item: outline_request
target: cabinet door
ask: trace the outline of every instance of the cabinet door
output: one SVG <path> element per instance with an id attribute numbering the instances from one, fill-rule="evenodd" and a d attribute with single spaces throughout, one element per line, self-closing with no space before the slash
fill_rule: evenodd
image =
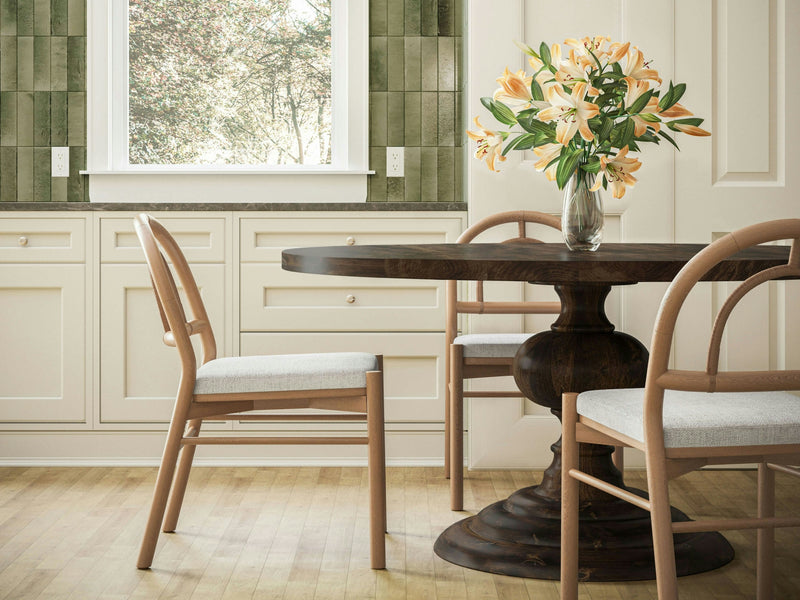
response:
<path id="1" fill-rule="evenodd" d="M 85 319 L 85 267 L 81 265 L 0 265 L 0 313 L 3 317 L 0 331 L 0 421 L 7 423 L 79 423 L 86 421 L 86 381 L 85 370 L 87 350 Z"/>
<path id="2" fill-rule="evenodd" d="M 101 266 L 100 354 L 101 394 L 99 422 L 104 423 L 166 423 L 170 419 L 180 374 L 180 363 L 176 349 L 163 344 L 163 329 L 146 265 L 107 265 Z M 219 357 L 225 354 L 225 265 L 192 265 L 192 270 L 211 321 L 217 342 Z M 195 347 L 199 361 L 201 357 L 198 343 Z"/>

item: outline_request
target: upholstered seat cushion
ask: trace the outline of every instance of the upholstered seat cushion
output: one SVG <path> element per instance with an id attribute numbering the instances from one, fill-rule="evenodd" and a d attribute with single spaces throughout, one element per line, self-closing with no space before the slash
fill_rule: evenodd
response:
<path id="1" fill-rule="evenodd" d="M 195 394 L 214 394 L 329 389 L 363 388 L 366 384 L 366 372 L 378 370 L 378 361 L 374 355 L 366 353 L 323 353 L 317 354 L 276 355 L 221 358 L 207 362 L 198 369 L 194 391 Z"/>
<path id="2" fill-rule="evenodd" d="M 764 392 L 712 393 L 665 390 L 663 415 L 665 444 L 668 448 L 691 447 L 713 447 L 786 444 L 800 442 L 800 398 L 788 392 Z M 585 392 L 578 395 L 577 406 L 579 414 L 639 441 L 644 441 L 643 428 L 643 389 L 610 389 Z"/>
<path id="3" fill-rule="evenodd" d="M 521 345 L 534 334 L 527 333 L 491 333 L 485 334 L 479 333 L 477 334 L 466 334 L 455 338 L 453 343 L 464 346 L 464 357 L 473 358 L 513 358 Z"/>

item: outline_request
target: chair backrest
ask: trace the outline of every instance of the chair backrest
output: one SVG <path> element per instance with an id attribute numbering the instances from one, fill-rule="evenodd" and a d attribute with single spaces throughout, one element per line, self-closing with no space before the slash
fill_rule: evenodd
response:
<path id="1" fill-rule="evenodd" d="M 691 259 L 676 276 L 664 295 L 655 321 L 645 389 L 645 439 L 663 440 L 662 414 L 664 389 L 711 392 L 790 390 L 800 390 L 800 370 L 719 372 L 720 346 L 725 327 L 732 310 L 746 294 L 762 283 L 781 278 L 800 278 L 800 219 L 784 219 L 752 225 L 733 232 L 710 244 Z M 788 261 L 783 265 L 767 268 L 749 277 L 732 292 L 717 314 L 711 332 L 705 371 L 669 370 L 668 364 L 676 322 L 681 308 L 689 293 L 710 269 L 727 258 L 749 247 L 777 240 L 792 240 Z"/>
<path id="2" fill-rule="evenodd" d="M 197 361 L 191 341 L 191 335 L 200 335 L 203 364 L 216 358 L 216 345 L 214 335 L 197 285 L 183 253 L 175 240 L 160 222 L 146 214 L 141 214 L 134 218 L 135 230 L 144 251 L 165 333 L 163 339 L 166 345 L 177 347 L 180 356 L 182 367 L 182 383 L 193 387 Z M 187 299 L 190 314 L 189 318 L 179 295 L 179 288 L 173 275 L 173 269 L 177 276 L 177 280 Z"/>
<path id="3" fill-rule="evenodd" d="M 447 322 L 446 327 L 448 344 L 456 337 L 458 313 L 477 314 L 554 314 L 560 312 L 560 302 L 534 302 L 486 301 L 484 295 L 484 281 L 475 281 L 475 300 L 459 300 L 458 295 L 458 281 L 450 280 L 446 285 Z M 559 217 L 535 211 L 520 210 L 498 213 L 484 218 L 475 223 L 463 232 L 455 243 L 469 243 L 475 240 L 478 235 L 491 229 L 510 223 L 517 223 L 517 235 L 501 242 L 511 244 L 528 244 L 543 243 L 539 239 L 527 236 L 526 224 L 541 224 L 560 231 L 561 225 Z"/>

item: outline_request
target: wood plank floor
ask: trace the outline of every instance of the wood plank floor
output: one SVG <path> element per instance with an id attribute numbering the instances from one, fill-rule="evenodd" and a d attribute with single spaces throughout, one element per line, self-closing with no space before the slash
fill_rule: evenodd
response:
<path id="1" fill-rule="evenodd" d="M 388 468 L 387 571 L 369 570 L 366 469 L 354 468 L 197 468 L 193 471 L 177 534 L 161 536 L 152 571 L 139 571 L 134 567 L 156 471 L 150 468 L 0 468 L 0 599 L 227 599 L 242 598 L 367 599 L 557 599 L 559 583 L 498 576 L 457 567 L 436 557 L 431 549 L 437 535 L 451 523 L 524 486 L 537 483 L 542 473 L 516 471 L 470 472 L 465 480 L 465 513 L 450 512 L 447 486 L 440 468 Z M 739 515 L 755 511 L 755 472 L 711 471 L 686 475 L 673 483 L 673 504 L 695 516 L 719 511 Z M 734 562 L 719 571 L 680 579 L 681 598 L 705 600 L 755 598 L 755 531 L 725 533 L 737 552 Z M 800 599 L 800 532 L 796 529 L 778 530 L 776 600 Z M 580 598 L 595 600 L 656 599 L 654 582 L 582 584 Z M 800 508 L 800 482 L 778 475 L 778 510 L 781 515 Z M 642 472 L 627 475 L 628 483 L 644 488 Z"/>

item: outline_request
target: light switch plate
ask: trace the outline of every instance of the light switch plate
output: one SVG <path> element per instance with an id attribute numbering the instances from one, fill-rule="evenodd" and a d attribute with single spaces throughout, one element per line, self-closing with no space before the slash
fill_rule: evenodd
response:
<path id="1" fill-rule="evenodd" d="M 69 177 L 69 147 L 51 147 L 51 172 L 52 177 Z"/>

